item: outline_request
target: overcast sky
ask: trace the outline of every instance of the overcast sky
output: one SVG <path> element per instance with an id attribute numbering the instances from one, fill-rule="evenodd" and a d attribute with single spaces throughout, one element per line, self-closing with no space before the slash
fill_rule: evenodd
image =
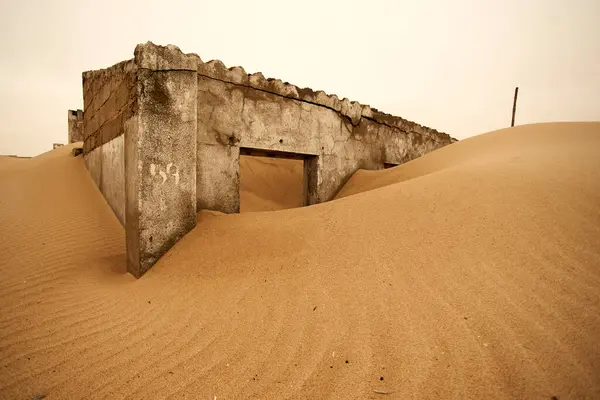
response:
<path id="1" fill-rule="evenodd" d="M 600 120 L 600 0 L 507 0 L 403 1 L 399 0 L 341 1 L 253 1 L 249 0 L 209 1 L 114 1 L 21 0 L 0 2 L 0 154 L 36 155 L 51 149 L 54 142 L 66 143 L 67 137 L 67 109 L 82 108 L 81 73 L 86 70 L 104 68 L 132 57 L 135 44 L 150 40 L 158 44 L 175 44 L 185 52 L 197 53 L 205 61 L 218 58 L 228 66 L 242 65 L 248 73 L 260 71 L 265 75 L 360 102 L 448 133 L 459 139 L 509 126 L 514 88 L 520 86 L 516 124 L 556 121 Z"/>

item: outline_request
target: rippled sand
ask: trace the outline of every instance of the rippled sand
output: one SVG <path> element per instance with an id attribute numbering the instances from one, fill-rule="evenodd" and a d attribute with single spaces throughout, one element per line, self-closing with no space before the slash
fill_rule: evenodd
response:
<path id="1" fill-rule="evenodd" d="M 51 398 L 95 398 L 292 399 L 521 398 L 600 398 L 600 123 L 567 123 L 524 126 L 467 139 L 399 167 L 379 172 L 358 171 L 334 201 L 305 208 L 233 215 L 200 212 L 197 226 L 139 281 L 125 273 L 124 231 L 101 196 L 79 157 L 73 159 L 67 146 L 30 160 L 0 164 L 0 399 L 26 399 L 43 394 Z"/>

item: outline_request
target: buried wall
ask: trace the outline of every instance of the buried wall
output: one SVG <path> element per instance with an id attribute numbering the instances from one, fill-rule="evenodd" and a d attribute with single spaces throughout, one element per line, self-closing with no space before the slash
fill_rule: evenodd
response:
<path id="1" fill-rule="evenodd" d="M 227 69 L 219 60 L 198 64 L 197 209 L 209 209 L 230 213 L 239 211 L 239 153 L 253 149 L 280 154 L 293 154 L 298 158 L 305 158 L 306 196 L 308 205 L 331 200 L 351 175 L 359 169 L 381 169 L 390 164 L 401 164 L 452 142 L 448 135 L 403 119 L 385 114 L 361 104 L 305 89 L 276 80 L 266 79 L 260 73 L 248 75 L 239 67 Z"/>
<path id="2" fill-rule="evenodd" d="M 84 101 L 84 160 L 90 174 L 126 231 L 127 265 L 128 271 L 138 278 L 149 268 L 176 242 L 195 225 L 196 213 L 196 80 L 197 57 L 184 55 L 177 48 L 156 46 L 149 44 L 136 47 L 134 59 L 120 63 L 104 70 L 84 72 L 83 77 Z"/>
<path id="3" fill-rule="evenodd" d="M 126 232 L 128 271 L 137 277 L 145 273 L 152 265 L 196 224 L 196 115 L 197 82 L 196 73 L 197 57 L 185 55 L 172 46 L 164 47 L 148 44 L 135 47 L 135 60 L 137 67 L 137 105 L 134 117 L 125 123 L 126 216 Z"/>
<path id="4" fill-rule="evenodd" d="M 124 123 L 133 116 L 136 104 L 135 86 L 136 82 L 136 66 L 133 59 L 103 70 L 84 72 L 83 77 L 84 107 L 83 122 L 84 159 L 91 176 L 122 225 L 125 225 L 125 168 L 124 145 Z M 70 123 L 75 115 L 70 114 Z"/>
<path id="5" fill-rule="evenodd" d="M 149 42 L 136 47 L 134 59 L 103 70 L 83 73 L 84 99 L 83 127 L 85 163 L 98 187 L 125 228 L 128 271 L 137 277 L 141 276 L 171 247 L 196 224 L 196 210 L 207 209 L 230 212 L 239 212 L 239 154 L 262 154 L 304 159 L 305 204 L 315 204 L 332 199 L 349 177 L 358 169 L 380 169 L 390 164 L 399 164 L 453 142 L 448 135 L 403 119 L 385 114 L 361 104 L 263 77 L 261 73 L 249 75 L 240 67 L 226 69 L 220 61 L 202 62 L 196 54 L 184 54 L 175 46 L 157 46 Z"/>

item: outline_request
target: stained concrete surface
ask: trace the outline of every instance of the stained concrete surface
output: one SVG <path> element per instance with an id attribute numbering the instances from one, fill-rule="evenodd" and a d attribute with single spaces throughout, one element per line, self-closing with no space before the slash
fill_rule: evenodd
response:
<path id="1" fill-rule="evenodd" d="M 218 60 L 204 63 L 196 54 L 185 54 L 174 46 L 158 46 L 150 42 L 136 47 L 134 58 L 104 70 L 84 72 L 83 77 L 85 111 L 83 115 L 84 151 L 87 166 L 94 180 L 126 229 L 128 270 L 138 278 L 163 254 L 195 225 L 197 210 L 207 209 L 233 213 L 240 211 L 240 152 L 272 152 L 304 160 L 304 204 L 309 205 L 331 200 L 357 169 L 381 169 L 390 164 L 401 164 L 454 141 L 450 136 L 399 117 L 388 115 L 368 106 L 319 91 L 294 86 L 276 79 L 265 79 L 261 73 L 248 74 L 240 67 L 227 68 Z"/>
<path id="2" fill-rule="evenodd" d="M 196 115 L 197 79 L 195 70 L 186 70 L 190 57 L 170 49 L 153 46 L 137 46 L 135 56 L 138 69 L 137 80 L 137 110 L 135 122 L 127 125 L 127 144 L 125 153 L 127 194 L 126 203 L 126 227 L 128 262 L 128 271 L 138 278 L 144 273 L 171 247 L 196 224 Z"/>
<path id="3" fill-rule="evenodd" d="M 121 135 L 108 142 L 101 146 L 96 148 L 84 156 L 86 166 L 96 184 L 118 219 L 125 226 L 125 180 L 124 157 L 124 136 Z"/>

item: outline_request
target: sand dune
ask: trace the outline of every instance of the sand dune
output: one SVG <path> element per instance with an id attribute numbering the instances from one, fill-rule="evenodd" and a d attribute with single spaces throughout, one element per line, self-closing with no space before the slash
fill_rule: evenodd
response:
<path id="1" fill-rule="evenodd" d="M 30 160 L 27 158 L 21 158 L 10 156 L 0 156 L 0 169 L 4 169 L 12 167 L 20 164 L 20 163 Z"/>
<path id="2" fill-rule="evenodd" d="M 240 212 L 272 211 L 298 207 L 303 206 L 303 161 L 299 160 L 261 157 L 240 156 Z"/>
<path id="3" fill-rule="evenodd" d="M 17 399 L 43 394 L 51 398 L 108 398 L 289 399 L 522 398 L 600 398 L 600 123 L 530 125 L 494 132 L 462 141 L 396 168 L 378 172 L 358 172 L 331 203 L 273 212 L 222 215 L 200 212 L 198 225 L 139 281 L 125 274 L 124 231 L 86 172 L 81 157 L 73 158 L 67 146 L 9 168 L 0 168 L 0 305 L 0 398 Z"/>

